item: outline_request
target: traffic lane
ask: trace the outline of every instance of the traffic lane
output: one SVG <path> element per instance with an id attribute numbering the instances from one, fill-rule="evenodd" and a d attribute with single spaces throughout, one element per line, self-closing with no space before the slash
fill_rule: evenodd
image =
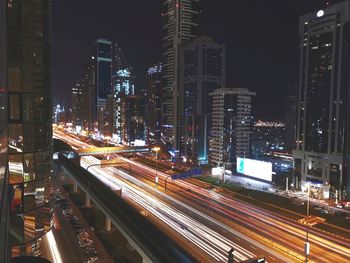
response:
<path id="1" fill-rule="evenodd" d="M 297 231 L 300 235 L 300 231 L 305 231 L 305 227 L 302 226 L 298 223 L 286 217 L 281 216 L 268 210 L 262 209 L 248 203 L 241 201 L 233 200 L 231 197 L 227 198 L 227 196 L 221 195 L 216 195 L 214 201 L 230 208 L 240 209 L 243 207 L 247 208 L 246 212 L 251 213 L 248 215 L 255 217 L 256 219 L 261 221 L 262 219 L 269 220 L 271 219 L 278 223 L 276 220 L 284 221 L 284 222 L 292 225 L 296 228 L 292 231 L 298 230 Z M 309 230 L 313 234 L 326 238 L 339 245 L 342 245 L 347 247 L 350 246 L 350 240 L 332 234 L 325 231 L 319 230 L 313 228 Z M 193 189 L 197 193 L 201 195 L 206 198 L 211 191 L 195 186 L 184 181 L 179 182 L 174 182 L 174 185 L 182 185 L 186 184 L 184 189 Z M 150 171 L 144 171 L 142 170 L 142 174 L 147 175 Z M 141 170 L 137 168 L 133 168 L 140 172 Z M 284 230 L 285 226 L 281 226 L 282 230 Z M 149 174 L 149 177 L 152 177 L 152 174 Z M 169 184 L 173 184 L 170 181 Z M 160 183 L 162 180 L 160 178 Z"/>
<path id="2" fill-rule="evenodd" d="M 256 250 L 256 255 L 265 255 L 269 256 L 269 261 L 275 262 L 273 261 L 280 262 L 282 261 L 280 260 L 276 260 L 276 257 L 273 255 L 270 256 L 270 253 L 266 253 L 266 251 L 265 250 L 257 249 L 254 245 L 253 247 L 250 243 L 246 242 L 247 245 L 244 247 L 250 251 L 253 249 L 255 252 Z M 213 227 L 213 226 L 212 222 L 210 222 L 206 225 L 209 225 L 212 229 Z M 235 239 L 237 238 L 240 242 L 241 243 L 242 243 L 242 239 L 238 237 L 235 237 Z M 228 234 L 227 231 L 223 231 L 223 234 L 227 235 Z M 204 223 L 203 220 L 200 221 L 203 223 Z M 233 240 L 231 235 L 231 239 L 229 240 Z M 200 218 L 198 219 L 203 219 L 204 218 Z M 194 215 L 193 218 L 195 218 Z M 172 202 L 171 204 L 173 204 Z M 290 261 L 292 261 L 291 259 Z"/>
<path id="3" fill-rule="evenodd" d="M 280 239 L 276 241 L 286 243 L 286 240 L 288 240 L 287 243 L 290 247 L 290 244 L 295 244 L 297 241 L 297 239 L 293 239 L 295 238 L 284 234 L 280 234 L 279 232 L 280 238 Z M 303 254 L 303 249 L 304 241 L 302 240 L 298 242 L 300 244 L 296 247 L 294 246 L 295 249 L 298 249 L 299 253 Z M 270 229 L 272 237 L 276 237 L 276 229 L 272 228 L 273 229 Z M 175 188 L 174 192 L 177 194 L 184 193 L 184 192 L 180 190 L 175 186 Z M 267 227 L 262 225 L 257 225 L 255 229 L 263 229 Z M 328 259 L 334 259 L 339 257 L 336 255 L 331 255 L 326 257 L 330 258 Z M 198 197 L 196 196 L 193 197 L 195 198 L 191 198 L 191 201 L 196 200 L 198 200 Z M 316 246 L 316 249 L 313 251 L 322 252 L 322 250 L 319 250 Z M 192 194 L 187 192 L 186 194 L 186 198 L 187 197 Z M 243 221 L 239 222 L 242 223 L 246 223 L 244 218 L 243 217 Z M 235 219 L 235 215 L 231 218 L 234 219 Z M 145 171 L 142 171 L 142 173 L 145 173 Z M 251 222 L 255 223 L 255 221 L 250 222 L 253 223 Z M 213 206 L 210 208 L 214 208 Z M 212 201 L 210 200 L 209 200 L 210 202 Z M 212 205 L 214 205 L 213 202 Z M 289 241 L 288 238 L 288 236 L 289 237 Z M 182 198 L 184 197 L 183 195 Z"/>
<path id="4" fill-rule="evenodd" d="M 183 214 L 179 213 L 169 206 L 165 205 L 152 197 L 151 196 L 136 189 L 138 187 L 131 187 L 126 183 L 118 179 L 114 176 L 115 172 L 120 173 L 122 172 L 117 169 L 97 167 L 95 166 L 91 168 L 91 172 L 98 178 L 105 181 L 106 180 L 110 181 L 110 183 L 115 184 L 115 187 L 123 187 L 123 198 L 127 197 L 141 205 L 175 229 L 179 232 L 183 232 L 182 234 L 188 239 L 204 248 L 211 256 L 215 255 L 215 259 L 220 261 L 225 260 L 227 252 L 231 247 L 235 247 L 237 252 L 237 257 L 242 257 L 241 250 L 247 252 L 246 250 L 239 248 L 229 240 L 225 240 L 219 236 L 212 230 L 203 226 L 201 223 L 197 222 Z M 90 165 L 97 158 L 89 157 L 84 157 L 82 160 L 82 166 Z M 244 257 L 240 260 L 245 260 L 249 258 Z M 223 249 L 223 245 L 226 247 L 227 251 Z M 184 223 L 186 228 L 181 228 Z M 207 239 L 211 241 L 209 245 Z M 254 255 L 249 252 L 250 255 Z"/>

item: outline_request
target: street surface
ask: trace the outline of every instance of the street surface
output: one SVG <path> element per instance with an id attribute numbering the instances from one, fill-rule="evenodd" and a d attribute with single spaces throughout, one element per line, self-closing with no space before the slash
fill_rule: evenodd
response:
<path id="1" fill-rule="evenodd" d="M 256 256 L 265 255 L 269 262 L 304 262 L 305 227 L 290 219 L 260 208 L 248 203 L 217 193 L 210 189 L 205 189 L 186 181 L 172 181 L 168 179 L 167 192 L 164 192 L 164 182 L 168 175 L 160 171 L 157 172 L 159 179 L 159 188 L 155 189 L 154 179 L 156 173 L 155 169 L 129 159 L 119 156 L 115 156 L 126 163 L 124 170 L 120 168 L 96 166 L 89 168 L 89 172 L 108 184 L 112 183 L 123 189 L 123 197 L 127 199 L 133 204 L 143 208 L 151 215 L 150 219 L 157 223 L 162 223 L 163 229 L 167 229 L 169 235 L 194 252 L 199 249 L 208 255 L 208 262 L 211 258 L 221 263 L 227 261 L 227 252 L 232 246 L 235 250 L 235 259 L 242 260 Z M 350 262 L 350 240 L 316 229 L 310 228 L 309 240 L 311 244 L 311 253 L 309 258 L 311 262 Z M 68 142 L 77 149 L 91 146 L 67 135 L 55 133 L 55 136 Z M 82 157 L 82 166 L 98 162 L 95 157 Z M 125 172 L 131 168 L 132 176 Z"/>

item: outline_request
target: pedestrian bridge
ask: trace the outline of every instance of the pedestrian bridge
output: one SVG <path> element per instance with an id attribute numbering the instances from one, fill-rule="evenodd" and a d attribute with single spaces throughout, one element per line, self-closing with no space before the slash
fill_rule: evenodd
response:
<path id="1" fill-rule="evenodd" d="M 149 152 L 150 148 L 146 146 L 127 147 L 123 146 L 117 146 L 115 147 L 99 147 L 85 148 L 77 150 L 77 153 L 81 156 L 95 155 L 110 154 L 130 153 Z"/>

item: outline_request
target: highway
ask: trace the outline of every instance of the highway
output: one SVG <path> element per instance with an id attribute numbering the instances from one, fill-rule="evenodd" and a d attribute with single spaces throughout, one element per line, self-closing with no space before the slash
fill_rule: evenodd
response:
<path id="1" fill-rule="evenodd" d="M 297 258 L 302 259 L 304 254 L 303 249 L 305 241 L 305 227 L 294 221 L 283 218 L 268 211 L 244 202 L 240 200 L 236 200 L 216 193 L 211 190 L 204 189 L 185 181 L 178 180 L 176 181 L 168 181 L 168 193 L 194 207 L 201 209 L 220 221 L 224 221 L 234 229 L 238 229 L 248 235 L 252 236 L 264 243 L 273 245 L 277 249 L 293 255 Z M 310 259 L 316 262 L 350 262 L 350 241 L 312 228 L 310 228 L 310 233 L 309 238 L 311 245 L 311 252 Z M 147 177 L 150 184 L 154 181 L 155 170 L 142 164 L 133 161 L 126 158 L 122 158 L 125 162 L 132 163 L 132 170 L 141 177 Z M 168 175 L 158 171 L 160 185 Z M 190 189 L 190 191 L 183 191 L 186 189 Z"/>
<path id="2" fill-rule="evenodd" d="M 238 249 L 235 254 L 240 260 L 266 252 L 269 262 L 300 262 L 304 260 L 305 228 L 294 221 L 283 217 L 247 203 L 216 193 L 211 190 L 205 189 L 186 181 L 169 181 L 167 192 L 155 191 L 153 187 L 147 188 L 146 186 L 154 185 L 155 170 L 142 164 L 122 157 L 118 157 L 130 165 L 135 178 L 130 178 L 130 176 L 118 169 L 110 167 L 91 167 L 88 171 L 93 172 L 105 180 L 112 181 L 123 188 L 124 196 L 124 188 L 128 189 L 126 197 L 131 201 L 143 207 L 153 215 L 179 233 L 188 241 L 200 248 L 217 261 L 223 261 L 227 256 L 227 252 L 231 246 Z M 311 245 L 310 261 L 315 262 L 350 262 L 350 241 L 318 230 L 311 228 L 309 237 Z M 78 149 L 92 146 L 64 134 L 58 136 Z M 160 186 L 164 185 L 164 181 L 168 174 L 158 172 Z M 86 161 L 94 162 L 93 158 Z"/>
<path id="3" fill-rule="evenodd" d="M 124 172 L 116 168 L 108 167 L 90 166 L 92 165 L 98 163 L 97 159 L 88 155 L 87 157 L 82 157 L 81 162 L 82 167 L 86 168 L 90 167 L 89 172 L 93 174 L 107 185 L 111 187 L 122 188 L 122 196 L 127 199 L 132 203 L 136 203 L 145 209 L 150 213 L 187 240 L 195 245 L 210 257 L 204 257 L 211 263 L 213 259 L 218 262 L 223 262 L 227 261 L 227 253 L 231 248 L 235 248 L 235 258 L 241 261 L 254 257 L 254 255 L 247 250 L 236 244 L 195 220 L 155 197 L 150 195 L 138 188 L 138 185 L 132 184 L 120 179 L 119 177 L 131 177 Z M 139 186 L 144 187 L 144 184 L 139 184 Z"/>

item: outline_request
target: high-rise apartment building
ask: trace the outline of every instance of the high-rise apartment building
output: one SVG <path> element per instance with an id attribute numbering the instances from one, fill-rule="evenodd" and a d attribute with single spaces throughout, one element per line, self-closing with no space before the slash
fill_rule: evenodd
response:
<path id="1" fill-rule="evenodd" d="M 157 63 L 159 64 L 153 66 L 148 69 L 147 75 L 148 81 L 147 86 L 145 92 L 146 103 L 145 116 L 147 133 L 147 140 L 148 144 L 155 144 L 160 143 L 161 139 L 161 125 L 162 107 L 161 103 L 162 81 L 163 66 L 162 63 Z"/>
<path id="2" fill-rule="evenodd" d="M 314 187 L 319 187 L 325 198 L 330 192 L 330 197 L 343 197 L 345 193 L 350 194 L 350 171 L 349 166 L 350 162 L 350 94 L 349 90 L 350 84 L 349 74 L 350 64 L 350 1 L 344 1 L 329 6 L 324 9 L 309 13 L 300 17 L 299 24 L 300 48 L 300 64 L 298 92 L 297 142 L 296 149 L 293 153 L 294 163 L 294 171 L 297 186 L 302 187 L 309 181 Z"/>
<path id="3" fill-rule="evenodd" d="M 212 38 L 206 37 L 201 37 L 185 46 L 183 52 L 183 63 L 181 66 L 181 74 L 183 74 L 184 104 L 184 150 L 183 154 L 189 159 L 196 163 L 208 163 L 208 145 L 211 123 L 212 97 L 208 95 L 218 89 L 226 86 L 225 79 L 225 46 L 214 42 Z"/>
<path id="4" fill-rule="evenodd" d="M 0 104 L 0 136 L 0 195 L 0 202 L 8 201 L 9 209 L 1 212 L 1 225 L 5 224 L 9 230 L 6 239 L 2 239 L 6 232 L 1 229 L 0 255 L 3 251 L 2 245 L 7 246 L 9 253 L 12 257 L 30 254 L 38 239 L 51 229 L 53 207 L 50 183 L 52 172 L 52 143 L 51 70 L 50 35 L 50 17 L 51 1 L 43 0 L 30 1 L 26 0 L 14 0 L 10 1 L 0 1 L 1 6 L 0 10 L 1 14 L 0 51 L 1 60 L 0 73 Z M 3 195 L 4 185 L 8 185 L 6 195 Z M 7 91 L 8 100 L 4 99 Z M 10 215 L 7 223 L 6 214 Z M 7 44 L 7 49 L 4 45 L 5 40 Z M 7 26 L 3 25 L 6 19 Z"/>
<path id="5" fill-rule="evenodd" d="M 212 166 L 221 167 L 226 164 L 230 164 L 230 165 L 234 171 L 236 168 L 236 157 L 250 157 L 251 153 L 251 135 L 253 123 L 252 110 L 252 97 L 257 94 L 245 88 L 219 88 L 209 95 L 213 97 L 212 106 L 212 133 L 209 144 L 209 161 Z"/>
<path id="6" fill-rule="evenodd" d="M 199 0 L 166 0 L 163 4 L 163 11 L 162 15 L 164 20 L 163 32 L 163 59 L 164 71 L 163 76 L 164 80 L 162 104 L 163 119 L 162 128 L 163 139 L 167 144 L 169 149 L 176 151 L 180 149 L 183 138 L 183 86 L 181 83 L 181 75 L 180 66 L 182 62 L 182 49 L 183 45 L 197 37 L 198 33 Z"/>

